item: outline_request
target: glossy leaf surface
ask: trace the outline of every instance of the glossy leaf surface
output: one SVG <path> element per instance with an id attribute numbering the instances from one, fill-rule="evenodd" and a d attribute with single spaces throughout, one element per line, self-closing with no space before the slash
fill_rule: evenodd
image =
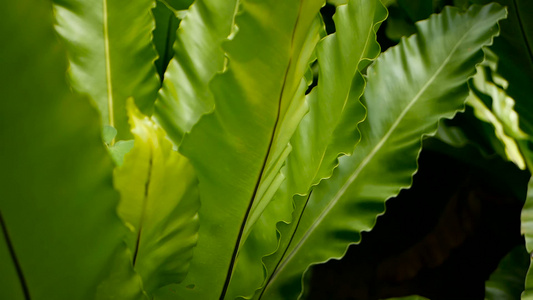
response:
<path id="1" fill-rule="evenodd" d="M 286 179 L 265 212 L 264 219 L 270 215 L 279 215 L 283 206 L 290 206 L 291 212 L 293 204 L 285 199 L 292 199 L 294 195 L 306 195 L 313 185 L 330 176 L 333 169 L 337 164 L 337 157 L 342 154 L 351 153 L 360 136 L 357 126 L 365 117 L 366 112 L 359 100 L 366 82 L 359 71 L 379 54 L 379 46 L 375 40 L 377 28 L 386 16 L 386 11 L 379 1 L 350 1 L 347 5 L 339 6 L 334 17 L 336 32 L 322 40 L 317 47 L 317 54 L 319 73 L 318 85 L 306 98 L 310 112 L 303 118 L 291 140 L 292 149 L 283 172 Z M 280 249 L 273 257 L 266 258 L 267 278 L 271 276 L 290 239 L 290 234 L 282 235 Z M 260 238 L 262 230 L 259 226 L 254 233 Z M 287 223 L 291 221 L 291 214 L 283 219 Z M 257 222 L 261 226 L 265 222 Z"/>
<path id="2" fill-rule="evenodd" d="M 417 23 L 418 34 L 402 41 L 399 45 L 384 53 L 368 71 L 368 83 L 363 99 L 368 111 L 367 120 L 360 125 L 362 138 L 352 156 L 342 157 L 339 166 L 330 179 L 322 182 L 312 193 L 309 199 L 297 202 L 298 225 L 288 249 L 267 286 L 264 299 L 293 299 L 300 292 L 301 276 L 309 264 L 323 262 L 329 259 L 342 257 L 348 245 L 359 241 L 361 231 L 371 229 L 377 215 L 383 212 L 385 200 L 397 194 L 401 188 L 410 187 L 412 174 L 417 170 L 417 159 L 421 146 L 421 136 L 435 133 L 439 119 L 452 117 L 461 108 L 468 93 L 467 79 L 475 73 L 475 65 L 483 60 L 482 46 L 490 45 L 493 36 L 498 33 L 497 21 L 505 17 L 506 13 L 502 7 L 493 4 L 484 7 L 474 6 L 464 14 L 453 8 L 446 8 L 441 15 L 434 15 L 429 20 Z"/>
<path id="3" fill-rule="evenodd" d="M 103 124 L 113 126 L 118 130 L 117 139 L 126 139 L 131 137 L 127 121 L 126 106 L 126 101 L 129 97 L 133 97 L 137 105 L 144 113 L 151 114 L 152 109 L 160 84 L 154 62 L 157 58 L 157 54 L 152 43 L 152 32 L 155 26 L 151 11 L 155 4 L 154 0 L 125 1 L 109 0 L 54 0 L 54 8 L 57 25 L 56 29 L 66 45 L 69 56 L 70 67 L 69 71 L 71 84 L 75 90 L 83 94 L 88 94 L 95 103 L 102 117 Z"/>
<path id="4" fill-rule="evenodd" d="M 281 171 L 287 157 L 292 150 L 289 142 L 298 125 L 308 108 L 305 101 L 305 93 L 310 82 L 305 76 L 305 72 L 309 72 L 309 66 L 314 58 L 314 52 L 317 44 L 324 32 L 323 23 L 317 11 L 321 1 L 311 1 L 305 4 L 302 1 L 291 39 L 291 56 L 283 79 L 283 83 L 279 98 L 278 116 L 272 134 L 268 157 L 265 161 L 260 180 L 243 229 L 241 243 L 235 265 L 235 269 L 228 293 L 248 298 L 252 297 L 255 291 L 265 280 L 262 258 L 275 250 L 278 244 L 277 223 L 289 219 L 292 212 L 292 202 L 291 197 L 273 199 L 274 195 L 286 177 Z M 277 206 L 274 210 L 267 211 L 267 207 Z"/>
<path id="5" fill-rule="evenodd" d="M 200 227 L 199 241 L 189 275 L 182 286 L 194 285 L 195 289 L 177 288 L 177 294 L 185 298 L 232 298 L 241 293 L 231 289 L 230 282 L 246 222 L 262 189 L 261 184 L 273 177 L 264 174 L 276 174 L 275 170 L 286 148 L 291 133 L 281 128 L 295 128 L 302 116 L 303 94 L 300 99 L 294 97 L 302 88 L 303 76 L 314 47 L 307 47 L 306 42 L 322 1 L 302 2 L 298 1 L 270 2 L 242 1 L 235 22 L 239 29 L 233 39 L 224 46 L 228 57 L 228 66 L 226 72 L 215 77 L 209 86 L 215 97 L 216 110 L 202 118 L 185 138 L 180 147 L 181 151 L 190 158 L 199 176 L 202 205 L 199 216 L 206 222 Z M 237 286 L 248 293 L 252 293 L 258 286 Z M 268 16 L 279 16 L 276 20 Z"/>
<path id="6" fill-rule="evenodd" d="M 165 129 L 171 139 L 176 145 L 180 144 L 184 134 L 189 132 L 203 114 L 212 111 L 214 103 L 213 97 L 208 88 L 208 84 L 215 74 L 222 71 L 224 67 L 224 52 L 221 47 L 223 42 L 230 34 L 233 28 L 233 21 L 238 0 L 223 1 L 215 0 L 197 0 L 193 4 L 180 24 L 173 47 L 174 57 L 170 62 L 164 77 L 163 85 L 155 105 L 155 116 L 157 120 Z"/>

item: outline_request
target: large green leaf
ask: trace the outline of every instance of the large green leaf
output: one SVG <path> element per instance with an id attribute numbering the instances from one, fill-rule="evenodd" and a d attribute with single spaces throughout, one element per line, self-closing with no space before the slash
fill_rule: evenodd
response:
<path id="1" fill-rule="evenodd" d="M 57 24 L 56 29 L 62 38 L 67 47 L 70 65 L 70 81 L 75 90 L 88 95 L 94 100 L 102 116 L 103 124 L 115 127 L 118 131 L 117 139 L 125 139 L 130 137 L 125 104 L 128 97 L 133 97 L 138 107 L 145 113 L 150 114 L 160 85 L 154 62 L 158 57 L 152 43 L 152 31 L 156 27 L 150 10 L 155 6 L 155 0 L 124 1 L 110 0 L 54 0 Z"/>
<path id="2" fill-rule="evenodd" d="M 197 0 L 193 4 L 182 21 L 176 35 L 176 40 L 173 47 L 174 56 L 170 63 L 164 76 L 163 85 L 155 105 L 155 116 L 157 120 L 165 129 L 175 144 L 179 145 L 185 133 L 189 132 L 203 114 L 212 111 L 214 103 L 213 97 L 209 91 L 208 84 L 215 74 L 222 71 L 224 67 L 224 52 L 221 47 L 221 43 L 229 36 L 233 28 L 233 22 L 238 0 L 223 1 L 215 0 Z"/>
<path id="3" fill-rule="evenodd" d="M 355 145 L 359 140 L 360 134 L 356 127 L 365 118 L 366 112 L 359 100 L 363 93 L 365 81 L 360 71 L 367 66 L 369 61 L 375 59 L 380 52 L 375 33 L 380 24 L 386 17 L 386 11 L 379 1 L 369 0 L 352 0 L 346 5 L 338 7 L 334 19 L 337 32 L 323 39 L 317 48 L 317 54 L 319 78 L 317 87 L 309 94 L 306 100 L 309 104 L 310 110 L 300 124 L 297 131 L 291 141 L 293 152 L 289 160 L 287 170 L 292 178 L 286 182 L 291 191 L 289 197 L 298 194 L 306 194 L 311 186 L 317 184 L 321 180 L 330 176 L 339 155 L 352 153 Z"/>
<path id="4" fill-rule="evenodd" d="M 352 156 L 341 157 L 339 165 L 329 180 L 325 180 L 314 189 L 311 195 L 296 202 L 297 219 L 292 227 L 284 228 L 280 234 L 288 234 L 297 226 L 288 249 L 266 287 L 264 299 L 293 299 L 301 292 L 301 275 L 310 264 L 323 262 L 329 259 L 342 257 L 350 243 L 359 242 L 361 231 L 371 229 L 378 214 L 383 213 L 385 200 L 398 194 L 399 190 L 410 186 L 413 174 L 417 169 L 417 158 L 421 148 L 421 136 L 435 133 L 440 118 L 450 118 L 461 108 L 468 93 L 467 79 L 475 73 L 475 65 L 483 60 L 482 46 L 489 45 L 498 31 L 497 21 L 505 17 L 506 13 L 499 5 L 492 4 L 484 7 L 474 6 L 464 13 L 454 8 L 446 8 L 441 15 L 433 15 L 429 20 L 417 23 L 418 34 L 403 40 L 399 45 L 384 53 L 368 71 L 368 83 L 363 99 L 368 111 L 367 120 L 360 125 L 362 138 Z"/>
<path id="5" fill-rule="evenodd" d="M 304 195 L 322 179 L 330 176 L 333 169 L 337 164 L 337 157 L 341 154 L 351 153 L 360 136 L 356 126 L 364 119 L 366 111 L 359 101 L 364 88 L 365 82 L 359 70 L 368 64 L 367 60 L 374 59 L 379 53 L 379 46 L 375 40 L 377 28 L 386 16 L 386 11 L 379 1 L 368 1 L 352 0 L 346 5 L 339 6 L 334 17 L 336 32 L 322 40 L 317 47 L 319 74 L 318 86 L 308 95 L 306 100 L 310 107 L 309 113 L 303 118 L 291 141 L 293 150 L 283 171 L 286 179 L 256 226 L 252 238 L 259 240 L 267 238 L 264 234 L 266 226 L 275 226 L 264 221 L 271 215 L 281 215 L 283 207 L 290 206 L 284 210 L 292 212 L 293 201 L 286 201 L 296 195 Z M 271 275 L 279 258 L 290 239 L 290 236 L 282 236 L 281 250 L 273 257 L 266 259 L 267 276 Z M 282 219 L 286 222 L 291 221 L 291 214 Z"/>
<path id="6" fill-rule="evenodd" d="M 115 186 L 122 196 L 118 209 L 119 214 L 131 230 L 127 240 L 133 256 L 134 269 L 142 276 L 145 290 L 149 293 L 164 285 L 181 282 L 187 273 L 192 258 L 193 248 L 196 244 L 199 224 L 198 211 L 200 204 L 196 176 L 191 165 L 185 157 L 172 150 L 172 143 L 166 139 L 166 133 L 147 117 L 141 114 L 134 106 L 133 102 L 129 102 L 128 107 L 132 132 L 135 138 L 135 146 L 125 157 L 123 165 L 114 172 Z"/>
<path id="7" fill-rule="evenodd" d="M 0 110 L 0 162 L 2 166 L 0 176 L 0 299 L 24 299 L 143 299 L 140 279 L 131 268 L 131 254 L 123 241 L 126 231 L 115 211 L 119 198 L 112 185 L 112 163 L 101 141 L 99 116 L 88 100 L 72 94 L 65 81 L 66 65 L 66 54 L 58 42 L 53 27 L 53 11 L 50 2 L 19 1 L 5 2 L 0 13 L 0 40 L 9 42 L 3 44 L 0 71 L 2 106 Z"/>
<path id="8" fill-rule="evenodd" d="M 263 283 L 265 279 L 264 268 L 262 261 L 263 257 L 275 251 L 278 245 L 277 223 L 289 219 L 293 210 L 291 197 L 279 198 L 275 201 L 273 197 L 286 177 L 281 173 L 281 169 L 292 149 L 289 142 L 299 123 L 307 110 L 305 99 L 305 93 L 311 81 L 307 80 L 304 74 L 305 69 L 310 74 L 309 62 L 315 59 L 313 53 L 320 38 L 324 33 L 324 26 L 320 16 L 316 13 L 322 1 L 310 1 L 302 6 L 294 30 L 291 42 L 292 54 L 285 76 L 279 100 L 280 104 L 278 112 L 279 116 L 274 129 L 268 155 L 264 165 L 257 190 L 254 196 L 242 234 L 241 242 L 228 292 L 229 299 L 239 296 L 249 298 L 253 297 L 254 293 Z M 268 212 L 267 207 L 271 208 Z"/>
<path id="9" fill-rule="evenodd" d="M 227 71 L 214 77 L 210 87 L 215 99 L 216 109 L 212 114 L 205 115 L 193 128 L 190 134 L 185 137 L 179 149 L 190 158 L 199 176 L 202 204 L 200 216 L 203 223 L 200 228 L 199 241 L 189 275 L 180 288 L 176 286 L 177 294 L 186 299 L 202 299 L 231 298 L 240 295 L 252 294 L 259 286 L 245 286 L 240 283 L 248 280 L 237 275 L 232 278 L 239 247 L 243 242 L 243 232 L 253 211 L 260 208 L 270 186 L 274 183 L 287 151 L 287 144 L 297 125 L 305 113 L 304 94 L 307 84 L 304 75 L 319 36 L 319 24 L 316 17 L 323 2 L 319 0 L 302 2 L 294 0 L 281 2 L 272 0 L 259 3 L 255 1 L 241 1 L 238 15 L 235 22 L 239 29 L 231 41 L 225 44 L 228 60 Z M 261 261 L 255 261 L 256 268 L 262 272 Z"/>

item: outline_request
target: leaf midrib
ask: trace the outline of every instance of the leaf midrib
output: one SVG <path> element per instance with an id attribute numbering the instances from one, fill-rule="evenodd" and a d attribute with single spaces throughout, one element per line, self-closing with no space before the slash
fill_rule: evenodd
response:
<path id="1" fill-rule="evenodd" d="M 374 29 L 375 24 L 370 26 L 367 35 L 363 49 L 359 58 L 355 72 L 353 74 L 352 78 L 360 74 L 359 66 L 362 61 L 368 47 L 372 32 L 376 33 Z M 320 170 L 326 154 L 328 146 L 323 151 L 317 168 L 313 177 L 312 186 L 318 185 L 324 178 L 319 178 L 318 182 L 316 182 L 316 177 Z M 274 278 L 274 273 L 271 274 L 265 284 L 259 296 L 259 299 L 261 299 L 267 287 Z M 344 112 L 346 106 L 348 101 L 351 90 L 351 85 L 346 94 L 341 111 Z M 277 270 L 286 254 L 289 248 L 286 248 L 283 253 L 274 270 Z M 312 193 L 312 188 L 307 194 L 306 200 L 302 212 L 304 211 L 310 198 Z M 292 234 L 289 244 L 290 246 L 295 235 L 296 229 Z M 299 217 L 296 228 L 298 227 L 303 215 L 303 212 Z M 336 121 L 334 129 L 341 121 Z M 335 130 L 331 131 L 330 141 L 333 134 Z M 364 120 L 359 121 L 357 125 L 364 121 Z M 297 194 L 291 196 L 291 199 L 297 195 Z M 362 94 L 357 98 L 360 99 Z"/>
<path id="2" fill-rule="evenodd" d="M 19 261 L 16 255 L 12 242 L 5 223 L 1 211 L 0 212 L 0 223 L 1 231 L 4 236 L 8 250 L 17 274 L 21 287 L 23 293 L 26 300 L 31 300 L 29 291 L 26 280 Z"/>
<path id="3" fill-rule="evenodd" d="M 146 212 L 149 200 L 149 192 L 151 180 L 153 165 L 153 152 L 151 147 L 150 149 L 150 157 L 148 165 L 148 172 L 144 187 L 144 191 L 142 207 L 141 214 L 138 227 L 138 231 L 136 241 L 134 253 L 133 258 L 133 265 L 135 268 L 139 252 L 140 246 L 144 224 L 146 217 Z"/>
<path id="4" fill-rule="evenodd" d="M 414 104 L 415 104 L 425 91 L 433 82 L 444 68 L 444 67 L 449 61 L 459 46 L 469 33 L 473 27 L 470 27 L 456 44 L 441 65 L 421 89 L 405 109 L 401 113 L 398 118 L 393 124 L 388 131 L 359 166 L 353 174 L 335 195 L 332 200 L 315 220 L 308 231 L 307 231 L 299 242 L 275 272 L 272 278 L 271 282 L 276 280 L 277 277 L 302 246 L 304 243 L 336 204 L 344 193 L 370 161 L 373 157 L 381 148 Z"/>
<path id="5" fill-rule="evenodd" d="M 269 160 L 270 154 L 276 134 L 276 131 L 280 121 L 281 107 L 281 103 L 285 89 L 287 79 L 292 63 L 292 59 L 294 48 L 294 42 L 295 34 L 297 30 L 300 18 L 303 0 L 300 0 L 298 12 L 291 36 L 290 56 L 287 65 L 284 76 L 278 101 L 277 113 L 275 122 L 272 131 L 269 143 L 263 163 L 250 201 L 242 221 L 241 225 L 228 270 L 223 288 L 221 293 L 220 300 L 224 299 L 228 290 L 239 249 L 241 245 L 241 241 L 247 222 L 250 213 L 264 174 L 266 166 Z"/>
<path id="6" fill-rule="evenodd" d="M 103 0 L 103 24 L 104 44 L 104 48 L 106 75 L 106 85 L 107 95 L 108 113 L 109 125 L 114 127 L 114 116 L 113 97 L 112 88 L 111 65 L 110 53 L 109 36 L 108 11 L 107 10 L 107 0 Z M 113 145 L 115 140 L 115 137 L 110 144 Z"/>

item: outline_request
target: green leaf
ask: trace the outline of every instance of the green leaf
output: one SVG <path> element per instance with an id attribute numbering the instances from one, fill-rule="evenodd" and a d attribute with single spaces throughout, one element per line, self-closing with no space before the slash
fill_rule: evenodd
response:
<path id="1" fill-rule="evenodd" d="M 194 1 L 195 0 L 156 0 L 165 3 L 169 8 L 177 12 L 178 11 L 180 11 L 188 9 Z"/>
<path id="2" fill-rule="evenodd" d="M 509 13 L 509 18 L 501 23 L 501 37 L 495 40 L 495 44 L 491 48 L 496 54 L 500 60 L 498 72 L 509 81 L 508 95 L 516 101 L 516 110 L 521 117 L 520 120 L 521 128 L 530 135 L 533 135 L 533 103 L 530 98 L 533 93 L 533 85 L 530 84 L 533 80 L 533 19 L 530 14 L 533 10 L 533 1 L 527 0 L 475 0 L 478 2 L 486 3 L 495 1 L 508 7 Z"/>
<path id="3" fill-rule="evenodd" d="M 529 256 L 523 244 L 516 247 L 512 250 L 502 259 L 497 268 L 491 275 L 485 286 L 485 300 L 502 300 L 506 299 L 508 300 L 519 299 L 521 294 L 524 289 L 524 281 L 529 263 Z"/>
<path id="4" fill-rule="evenodd" d="M 507 134 L 517 139 L 527 139 L 529 136 L 520 129 L 519 116 L 514 109 L 515 104 L 515 100 L 507 95 L 507 89 L 509 85 L 508 81 L 500 75 L 497 71 L 499 64 L 499 59 L 493 52 L 485 48 L 486 58 L 482 66 L 478 67 L 478 72 L 471 82 L 471 89 L 475 91 L 477 95 L 484 97 L 490 97 L 490 101 L 483 101 L 492 106 L 491 108 L 493 112 L 500 120 Z"/>
<path id="5" fill-rule="evenodd" d="M 136 271 L 141 275 L 145 289 L 150 294 L 160 287 L 173 283 L 180 283 L 187 273 L 194 247 L 197 241 L 199 224 L 198 211 L 200 204 L 197 185 L 197 179 L 192 166 L 185 157 L 172 150 L 172 143 L 167 139 L 164 131 L 151 120 L 140 113 L 131 100 L 128 104 L 129 115 L 136 146 L 125 157 L 123 165 L 114 172 L 115 188 L 121 193 L 121 200 L 118 209 L 119 214 L 130 229 L 127 242 L 133 254 L 133 264 Z"/>
<path id="6" fill-rule="evenodd" d="M 417 160 L 421 147 L 421 136 L 434 134 L 440 118 L 450 118 L 463 107 L 468 91 L 467 80 L 475 73 L 475 65 L 483 60 L 482 46 L 489 45 L 498 31 L 497 21 L 505 17 L 506 10 L 495 4 L 483 7 L 474 6 L 463 14 L 457 9 L 448 7 L 439 15 L 433 15 L 429 20 L 417 23 L 418 34 L 404 40 L 397 46 L 384 53 L 368 71 L 368 83 L 363 99 L 368 111 L 367 120 L 360 125 L 362 138 L 352 156 L 341 157 L 338 167 L 331 178 L 322 182 L 313 190 L 311 195 L 296 202 L 297 227 L 286 252 L 276 269 L 264 294 L 264 299 L 293 299 L 300 293 L 302 273 L 312 264 L 343 256 L 349 244 L 359 241 L 361 231 L 371 229 L 378 214 L 383 213 L 385 200 L 398 194 L 401 189 L 411 186 L 412 175 L 417 169 Z M 283 230 L 282 235 L 291 231 Z"/>
<path id="7" fill-rule="evenodd" d="M 397 0 L 383 0 L 381 1 L 384 6 L 388 8 L 388 7 L 397 3 Z"/>
<path id="8" fill-rule="evenodd" d="M 310 71 L 309 65 L 315 58 L 314 51 L 321 36 L 325 33 L 323 21 L 318 14 L 313 15 L 321 0 L 312 2 L 307 6 L 303 5 L 296 23 L 291 43 L 293 55 L 286 72 L 280 98 L 279 120 L 275 126 L 268 154 L 268 158 L 265 162 L 260 179 L 242 234 L 241 243 L 234 270 L 228 292 L 228 298 L 232 299 L 236 295 L 249 299 L 265 280 L 264 267 L 261 261 L 263 257 L 273 252 L 278 245 L 277 223 L 289 219 L 293 210 L 291 197 L 279 198 L 277 202 L 273 198 L 285 178 L 281 171 L 283 165 L 292 149 L 289 142 L 300 121 L 307 111 L 307 106 L 305 102 L 305 93 L 310 82 L 305 76 L 304 70 Z M 266 212 L 266 208 L 277 206 L 273 211 Z"/>
<path id="9" fill-rule="evenodd" d="M 478 67 L 477 73 L 471 82 L 471 87 L 472 91 L 469 96 L 467 103 L 474 109 L 474 113 L 477 118 L 483 122 L 491 124 L 492 130 L 485 130 L 481 135 L 487 135 L 490 142 L 495 151 L 499 153 L 504 159 L 514 162 L 522 171 L 526 166 L 526 162 L 520 150 L 521 144 L 525 143 L 528 137 L 520 128 L 519 123 L 519 117 L 517 113 L 514 109 L 515 103 L 514 99 L 510 98 L 504 89 L 492 81 L 498 81 L 503 87 L 507 87 L 507 82 L 496 73 L 497 61 L 490 58 L 484 62 L 487 67 Z"/>
<path id="10" fill-rule="evenodd" d="M 496 151 L 501 147 L 504 152 L 499 154 L 505 159 L 514 162 L 520 169 L 524 170 L 526 166 L 518 145 L 516 141 L 505 133 L 504 126 L 498 117 L 488 108 L 485 105 L 475 94 L 471 93 L 468 98 L 467 103 L 474 108 L 474 113 L 479 120 L 490 124 L 493 126 L 494 134 L 497 140 L 493 142 L 496 143 L 501 144 L 494 147 Z"/>
<path id="11" fill-rule="evenodd" d="M 155 29 L 153 33 L 153 43 L 159 56 L 155 63 L 161 81 L 163 81 L 165 72 L 171 59 L 174 55 L 173 45 L 176 39 L 176 32 L 182 19 L 186 16 L 187 10 L 194 1 L 192 0 L 178 0 L 172 1 L 156 0 L 156 6 L 152 11 L 155 21 Z"/>
<path id="12" fill-rule="evenodd" d="M 277 225 L 266 222 L 271 215 L 282 215 L 282 208 L 292 214 L 293 201 L 286 201 L 296 195 L 306 195 L 312 187 L 331 175 L 333 169 L 337 164 L 337 157 L 342 154 L 351 153 L 360 137 L 357 125 L 364 119 L 366 111 L 359 101 L 366 83 L 360 71 L 381 52 L 376 41 L 376 32 L 379 25 L 386 17 L 386 11 L 379 1 L 366 1 L 352 0 L 346 5 L 339 6 L 334 17 L 337 32 L 322 40 L 317 47 L 319 74 L 318 86 L 305 99 L 310 107 L 309 113 L 303 118 L 291 140 L 292 149 L 283 172 L 287 178 L 284 182 L 258 223 L 252 236 L 256 240 L 265 239 L 265 227 Z M 271 274 L 290 239 L 290 235 L 282 235 L 281 249 L 274 257 L 266 258 L 267 279 Z M 292 215 L 290 214 L 282 219 L 286 223 L 291 221 Z"/>
<path id="13" fill-rule="evenodd" d="M 436 133 L 434 137 L 440 141 L 449 145 L 456 148 L 463 148 L 469 146 L 477 146 L 476 144 L 470 141 L 460 126 L 449 125 L 445 122 L 441 122 Z M 434 148 L 431 144 L 431 149 L 438 151 L 440 143 L 438 143 Z M 480 152 L 484 153 L 484 149 L 478 147 Z M 490 156 L 487 153 L 486 156 Z"/>
<path id="14" fill-rule="evenodd" d="M 248 220 L 264 201 L 268 201 L 269 187 L 276 184 L 280 168 L 288 151 L 287 143 L 305 112 L 304 95 L 307 85 L 304 75 L 320 35 L 316 17 L 322 4 L 320 0 L 303 2 L 294 0 L 281 2 L 272 0 L 259 3 L 255 1 L 242 1 L 235 22 L 239 29 L 230 42 L 224 44 L 228 59 L 228 66 L 225 73 L 217 75 L 209 85 L 215 97 L 216 109 L 212 114 L 205 115 L 193 128 L 190 134 L 185 137 L 179 149 L 191 160 L 199 176 L 202 201 L 200 216 L 204 223 L 200 226 L 199 242 L 189 276 L 183 283 L 184 287 L 194 285 L 194 290 L 176 286 L 178 296 L 188 299 L 201 299 L 232 298 L 241 295 L 253 294 L 258 285 L 241 285 L 246 279 L 233 274 L 239 246 L 244 242 L 243 235 Z M 255 261 L 255 265 L 262 272 L 261 261 Z"/>
<path id="15" fill-rule="evenodd" d="M 103 131 L 102 136 L 104 143 L 108 145 L 112 143 L 112 142 L 115 138 L 117 133 L 117 130 L 113 127 L 108 125 L 104 125 L 106 126 L 103 126 Z"/>
<path id="16" fill-rule="evenodd" d="M 111 157 L 117 166 L 122 166 L 122 165 L 124 161 L 124 157 L 134 146 L 134 142 L 133 140 L 130 140 L 126 141 L 119 141 L 117 142 L 113 145 L 108 147 L 108 150 L 111 156 Z"/>
<path id="17" fill-rule="evenodd" d="M 0 299 L 44 299 L 144 299 L 140 279 L 131 268 L 131 254 L 123 241 L 126 230 L 116 213 L 119 195 L 112 189 L 112 173 L 113 165 L 102 142 L 99 115 L 86 99 L 73 94 L 65 81 L 66 65 L 66 54 L 53 29 L 53 12 L 50 2 L 7 1 L 0 12 L 0 38 L 8 43 L 3 44 L 0 71 L 2 106 L 0 110 L 0 136 L 3 141 L 0 152 L 0 271 Z"/>
<path id="18" fill-rule="evenodd" d="M 527 0 L 501 0 L 500 3 L 507 6 L 509 10 L 509 18 L 501 24 L 502 30 L 501 38 L 496 40 L 493 49 L 500 59 L 499 71 L 509 82 L 508 94 L 516 101 L 516 110 L 521 117 L 520 120 L 522 128 L 531 135 L 533 135 L 533 105 L 531 99 L 533 88 L 531 84 L 533 80 L 533 18 L 530 17 L 533 10 L 533 1 Z"/>
<path id="19" fill-rule="evenodd" d="M 213 110 L 214 101 L 207 85 L 215 74 L 222 71 L 225 63 L 224 52 L 221 47 L 222 42 L 229 36 L 233 28 L 233 21 L 236 10 L 237 0 L 224 1 L 214 0 L 198 0 L 193 3 L 184 19 L 181 21 L 173 48 L 174 55 L 164 76 L 163 84 L 156 102 L 154 114 L 158 123 L 165 129 L 170 138 L 176 145 L 180 144 L 184 134 L 190 131 L 202 115 Z"/>
<path id="20" fill-rule="evenodd" d="M 389 12 L 389 16 L 387 20 L 387 24 L 385 28 L 385 33 L 388 39 L 399 42 L 402 37 L 406 37 L 416 33 L 416 28 L 414 24 L 403 10 L 396 6 L 392 6 L 388 8 Z"/>
<path id="21" fill-rule="evenodd" d="M 327 0 L 327 3 L 337 6 L 344 5 L 348 3 L 348 0 Z"/>
<path id="22" fill-rule="evenodd" d="M 376 41 L 376 32 L 380 24 L 386 17 L 386 11 L 379 1 L 351 0 L 348 4 L 338 7 L 334 19 L 337 32 L 323 39 L 317 47 L 317 55 L 319 71 L 319 78 L 317 87 L 309 94 L 306 100 L 310 106 L 309 113 L 304 117 L 291 141 L 293 152 L 289 161 L 287 170 L 293 178 L 286 183 L 291 191 L 289 197 L 298 194 L 307 194 L 311 186 L 318 184 L 320 180 L 331 176 L 332 170 L 337 164 L 337 157 L 341 154 L 347 154 L 352 153 L 355 145 L 360 139 L 360 134 L 356 126 L 365 119 L 366 111 L 359 100 L 363 93 L 366 84 L 361 72 L 380 52 L 379 45 Z"/>
<path id="23" fill-rule="evenodd" d="M 54 0 L 54 8 L 57 25 L 56 29 L 66 45 L 69 56 L 70 67 L 69 71 L 71 84 L 76 91 L 89 95 L 96 105 L 101 114 L 103 124 L 113 126 L 118 130 L 117 139 L 126 139 L 131 138 L 128 125 L 125 104 L 127 98 L 133 97 L 138 107 L 146 114 L 151 114 L 152 106 L 157 94 L 160 84 L 154 62 L 158 58 L 152 43 L 152 32 L 155 26 L 151 11 L 155 4 L 155 0 L 126 1 L 94 0 Z"/>

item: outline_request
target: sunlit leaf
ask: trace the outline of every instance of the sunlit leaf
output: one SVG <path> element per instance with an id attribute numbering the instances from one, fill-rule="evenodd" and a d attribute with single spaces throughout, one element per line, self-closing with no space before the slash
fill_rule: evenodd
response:
<path id="1" fill-rule="evenodd" d="M 235 22 L 238 30 L 232 40 L 224 45 L 228 60 L 227 70 L 214 78 L 209 87 L 215 97 L 216 109 L 212 114 L 205 115 L 193 128 L 190 134 L 185 137 L 179 149 L 191 160 L 199 176 L 202 205 L 199 215 L 203 223 L 200 228 L 198 245 L 189 275 L 182 285 L 175 288 L 179 296 L 190 299 L 233 298 L 242 294 L 252 294 L 259 286 L 243 284 L 232 285 L 233 280 L 242 281 L 234 267 L 247 219 L 258 206 L 261 193 L 268 188 L 277 175 L 287 148 L 287 143 L 305 111 L 303 96 L 308 82 L 303 78 L 315 46 L 308 41 L 318 42 L 319 34 L 316 17 L 322 4 L 320 0 L 303 2 L 293 0 L 289 1 L 241 1 Z M 255 265 L 262 269 L 261 261 L 255 261 Z M 186 289 L 193 284 L 195 289 Z"/>
<path id="2" fill-rule="evenodd" d="M 338 7 L 334 18 L 337 31 L 321 41 L 317 47 L 319 78 L 317 87 L 306 98 L 310 109 L 309 113 L 303 118 L 291 140 L 293 150 L 288 159 L 283 172 L 287 177 L 259 222 L 252 238 L 257 236 L 256 240 L 265 239 L 263 232 L 266 221 L 272 215 L 280 215 L 283 208 L 288 206 L 291 213 L 293 204 L 290 200 L 296 195 L 306 195 L 312 187 L 325 178 L 330 177 L 340 155 L 352 152 L 360 137 L 357 125 L 364 119 L 366 112 L 359 100 L 364 89 L 365 81 L 360 72 L 367 64 L 379 54 L 379 46 L 375 40 L 377 29 L 386 16 L 386 11 L 379 1 L 349 1 L 348 5 Z M 266 259 L 267 277 L 271 275 L 290 240 L 291 235 L 282 235 L 279 250 L 274 256 Z M 287 223 L 292 221 L 290 214 L 283 219 Z"/>
<path id="3" fill-rule="evenodd" d="M 174 57 L 170 62 L 164 76 L 163 85 L 155 105 L 155 116 L 157 120 L 165 129 L 174 144 L 179 145 L 185 133 L 189 132 L 203 114 L 212 111 L 214 103 L 213 97 L 208 88 L 208 84 L 215 74 L 222 71 L 224 67 L 224 52 L 221 47 L 222 42 L 229 36 L 233 28 L 233 21 L 236 10 L 237 0 L 224 1 L 214 0 L 197 0 L 189 9 L 186 15 L 180 24 L 173 46 Z"/>
<path id="4" fill-rule="evenodd" d="M 166 137 L 166 133 L 151 120 L 139 112 L 132 102 L 128 102 L 128 109 L 135 145 L 131 151 L 125 156 L 123 165 L 114 172 L 115 185 L 122 197 L 117 211 L 130 229 L 127 241 L 133 256 L 133 266 L 143 279 L 144 288 L 151 294 L 158 288 L 173 283 L 180 283 L 187 273 L 198 237 L 198 211 L 200 204 L 195 173 L 187 159 L 172 149 L 172 144 Z"/>
<path id="5" fill-rule="evenodd" d="M 131 137 L 128 124 L 125 104 L 128 97 L 133 97 L 138 107 L 145 113 L 150 114 L 160 85 L 154 63 L 157 58 L 157 54 L 152 43 L 152 31 L 156 27 L 150 10 L 155 6 L 155 0 L 122 1 L 112 0 L 94 1 L 90 0 L 53 0 L 56 20 L 56 29 L 66 46 L 70 65 L 69 71 L 71 84 L 76 91 L 89 95 L 96 105 L 100 113 L 104 125 L 109 125 L 117 129 L 117 139 L 126 139 Z"/>
<path id="6" fill-rule="evenodd" d="M 506 11 L 498 5 L 473 6 L 465 14 L 456 9 L 447 7 L 441 15 L 433 15 L 429 20 L 417 23 L 418 34 L 402 41 L 399 45 L 382 54 L 368 71 L 368 83 L 363 99 L 368 111 L 367 120 L 360 125 L 362 138 L 352 156 L 341 157 L 339 166 L 331 178 L 322 182 L 309 197 L 301 199 L 296 203 L 297 226 L 288 249 L 275 271 L 265 292 L 265 299 L 293 299 L 301 291 L 301 275 L 311 264 L 342 257 L 348 245 L 359 241 L 361 231 L 371 229 L 376 218 L 384 209 L 384 201 L 398 194 L 401 188 L 410 187 L 413 173 L 417 170 L 417 160 L 421 147 L 421 136 L 435 133 L 440 118 L 450 118 L 461 109 L 468 94 L 467 80 L 475 73 L 475 65 L 483 60 L 482 47 L 490 44 L 494 35 L 498 33 L 497 21 L 505 17 Z"/>

